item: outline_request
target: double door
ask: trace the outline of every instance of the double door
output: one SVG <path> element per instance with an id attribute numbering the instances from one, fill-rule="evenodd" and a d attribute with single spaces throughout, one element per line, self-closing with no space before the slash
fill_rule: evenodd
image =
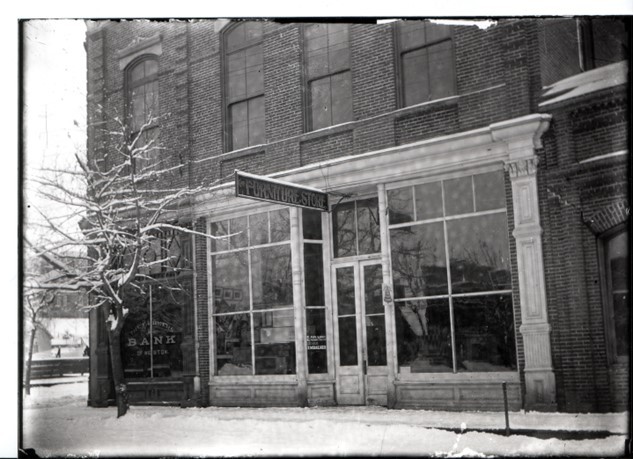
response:
<path id="1" fill-rule="evenodd" d="M 347 405 L 377 404 L 387 405 L 387 351 L 385 317 L 382 292 L 382 264 L 374 259 L 341 263 L 332 267 L 335 331 L 336 391 L 338 404 Z"/>

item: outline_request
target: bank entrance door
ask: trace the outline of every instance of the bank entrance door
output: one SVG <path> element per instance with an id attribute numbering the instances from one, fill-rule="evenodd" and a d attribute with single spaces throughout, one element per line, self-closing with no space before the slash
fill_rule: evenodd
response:
<path id="1" fill-rule="evenodd" d="M 385 324 L 385 314 L 382 298 L 382 265 L 374 259 L 336 264 L 333 268 L 333 289 L 335 325 L 336 392 L 338 403 L 342 405 L 387 404 L 387 362 Z"/>

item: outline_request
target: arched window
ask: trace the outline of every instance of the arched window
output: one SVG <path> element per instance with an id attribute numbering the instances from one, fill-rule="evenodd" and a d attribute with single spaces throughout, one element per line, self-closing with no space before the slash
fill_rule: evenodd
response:
<path id="1" fill-rule="evenodd" d="M 146 56 L 134 61 L 126 70 L 127 108 L 127 118 L 132 140 L 137 138 L 140 133 L 139 146 L 147 144 L 158 139 L 159 129 L 158 119 L 159 115 L 158 72 L 158 59 Z M 147 160 L 152 151 L 148 151 L 144 158 L 137 159 Z"/>
<path id="2" fill-rule="evenodd" d="M 227 141 L 229 150 L 234 150 L 260 144 L 265 142 L 265 117 L 263 63 L 263 22 L 247 21 L 231 27 L 224 35 L 225 89 L 228 125 L 228 135 Z"/>
<path id="3" fill-rule="evenodd" d="M 454 95 L 456 94 L 456 81 L 451 26 L 434 24 L 423 21 L 402 21 L 396 25 L 401 86 L 401 106 L 409 106 Z"/>
<path id="4" fill-rule="evenodd" d="M 616 359 L 627 358 L 630 352 L 630 305 L 629 301 L 630 283 L 628 232 L 627 227 L 620 226 L 606 232 L 601 238 L 602 259 L 605 319 L 612 357 Z"/>

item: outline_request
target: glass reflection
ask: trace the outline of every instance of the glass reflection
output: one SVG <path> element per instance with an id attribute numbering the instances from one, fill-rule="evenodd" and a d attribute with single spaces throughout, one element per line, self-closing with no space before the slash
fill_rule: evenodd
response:
<path id="1" fill-rule="evenodd" d="M 350 316 L 348 317 L 339 317 L 338 321 L 339 339 L 339 349 L 340 365 L 345 366 L 358 365 L 357 346 L 356 321 L 356 316 Z"/>
<path id="2" fill-rule="evenodd" d="M 379 366 L 386 365 L 386 347 L 385 324 L 384 314 L 380 314 L 378 315 L 366 316 L 366 329 L 367 349 L 368 365 L 373 366 Z"/>
<path id="3" fill-rule="evenodd" d="M 380 228 L 378 206 L 378 202 L 377 198 L 371 198 L 369 199 L 356 201 L 357 209 L 357 224 L 359 255 L 375 253 L 380 252 Z"/>
<path id="4" fill-rule="evenodd" d="M 266 309 L 293 304 L 291 257 L 289 245 L 276 246 L 253 249 L 251 252 L 251 273 L 253 304 L 253 309 Z M 237 279 L 243 283 L 245 279 Z"/>
<path id="5" fill-rule="evenodd" d="M 434 182 L 415 186 L 416 208 L 416 218 L 418 221 L 423 220 L 441 217 L 443 216 L 442 203 L 442 197 L 441 182 Z"/>
<path id="6" fill-rule="evenodd" d="M 336 270 L 337 302 L 339 316 L 356 314 L 355 313 L 354 267 L 343 267 Z"/>
<path id="7" fill-rule="evenodd" d="M 387 191 L 389 212 L 389 223 L 392 224 L 402 223 L 406 222 L 413 221 L 413 206 L 412 187 L 406 187 Z"/>
<path id="8" fill-rule="evenodd" d="M 238 252 L 211 256 L 212 282 L 214 293 L 214 312 L 218 313 L 248 310 L 250 306 L 250 300 L 247 280 L 248 278 L 248 270 L 247 253 L 244 251 Z"/>
<path id="9" fill-rule="evenodd" d="M 211 239 L 211 249 L 213 252 L 220 251 L 228 250 L 229 246 L 229 237 L 222 238 L 221 236 L 228 236 L 228 221 L 220 221 L 211 223 L 211 234 L 218 237 L 218 239 Z"/>
<path id="10" fill-rule="evenodd" d="M 281 210 L 271 211 L 270 214 L 271 242 L 278 242 L 285 241 L 290 239 L 290 224 L 289 209 L 279 209 Z"/>
<path id="11" fill-rule="evenodd" d="M 326 335 L 325 312 L 325 308 L 308 308 L 306 311 L 306 336 L 307 342 L 308 372 L 312 374 L 327 373 L 327 340 Z"/>
<path id="12" fill-rule="evenodd" d="M 382 300 L 382 265 L 377 264 L 375 265 L 368 265 L 363 267 L 364 281 L 364 291 L 365 313 L 368 314 L 384 313 L 384 306 Z"/>
<path id="13" fill-rule="evenodd" d="M 473 212 L 473 199 L 472 176 L 467 177 L 452 179 L 444 181 L 445 216 L 447 216 Z"/>
<path id="14" fill-rule="evenodd" d="M 249 375 L 253 374 L 252 367 L 252 346 L 249 314 L 231 314 L 233 315 L 216 316 L 214 319 L 215 325 L 216 347 L 216 356 L 217 374 L 221 376 L 226 375 Z"/>
<path id="15" fill-rule="evenodd" d="M 391 240 L 391 256 L 395 298 L 407 298 L 443 294 L 447 293 L 447 279 L 443 229 L 442 223 L 432 223 L 390 230 Z"/>
<path id="16" fill-rule="evenodd" d="M 307 306 L 320 306 L 325 304 L 324 299 L 323 266 L 322 244 L 304 243 L 304 250 L 305 285 L 305 297 Z"/>
<path id="17" fill-rule="evenodd" d="M 508 236 L 506 216 L 503 212 L 498 214 L 470 217 L 447 222 L 447 230 L 450 258 L 452 289 L 454 293 L 460 293 L 480 291 L 503 290 L 511 288 L 511 281 Z"/>
<path id="18" fill-rule="evenodd" d="M 511 295 L 487 295 L 482 296 L 455 298 L 453 302 L 453 306 L 455 325 L 455 340 L 458 371 L 476 372 L 507 371 L 516 370 L 516 360 L 514 324 Z"/>
<path id="19" fill-rule="evenodd" d="M 302 209 L 302 217 L 303 235 L 304 239 L 318 240 L 322 240 L 321 212 L 316 210 L 306 209 Z"/>
<path id="20" fill-rule="evenodd" d="M 452 359 L 451 336 L 449 304 L 447 298 L 437 300 L 421 300 L 396 303 L 396 328 L 398 361 L 401 373 L 453 372 Z"/>
<path id="21" fill-rule="evenodd" d="M 251 246 L 256 245 L 265 244 L 269 242 L 268 217 L 268 212 L 256 214 L 248 216 L 249 222 L 250 244 Z"/>
<path id="22" fill-rule="evenodd" d="M 231 236 L 230 239 L 231 249 L 242 248 L 247 247 L 248 243 L 247 226 L 247 217 L 241 217 L 239 218 L 234 218 L 229 221 L 230 226 L 229 227 Z"/>
<path id="23" fill-rule="evenodd" d="M 475 196 L 476 211 L 483 211 L 504 208 L 506 207 L 505 183 L 503 170 L 487 173 L 474 176 Z"/>
<path id="24" fill-rule="evenodd" d="M 348 202 L 337 205 L 332 216 L 333 221 L 334 241 L 334 257 L 340 257 L 356 255 L 356 235 L 354 202 Z"/>
<path id="25" fill-rule="evenodd" d="M 255 342 L 255 374 L 295 374 L 294 321 L 294 311 L 290 309 L 253 314 L 253 322 Z"/>

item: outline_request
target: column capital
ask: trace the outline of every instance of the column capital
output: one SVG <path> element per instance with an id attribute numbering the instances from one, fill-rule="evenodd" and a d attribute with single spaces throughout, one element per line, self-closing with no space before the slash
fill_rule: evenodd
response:
<path id="1" fill-rule="evenodd" d="M 526 176 L 531 176 L 536 174 L 537 166 L 539 161 L 537 156 L 532 156 L 530 157 L 526 157 L 514 159 L 505 162 L 505 169 L 509 174 L 511 179 Z"/>

